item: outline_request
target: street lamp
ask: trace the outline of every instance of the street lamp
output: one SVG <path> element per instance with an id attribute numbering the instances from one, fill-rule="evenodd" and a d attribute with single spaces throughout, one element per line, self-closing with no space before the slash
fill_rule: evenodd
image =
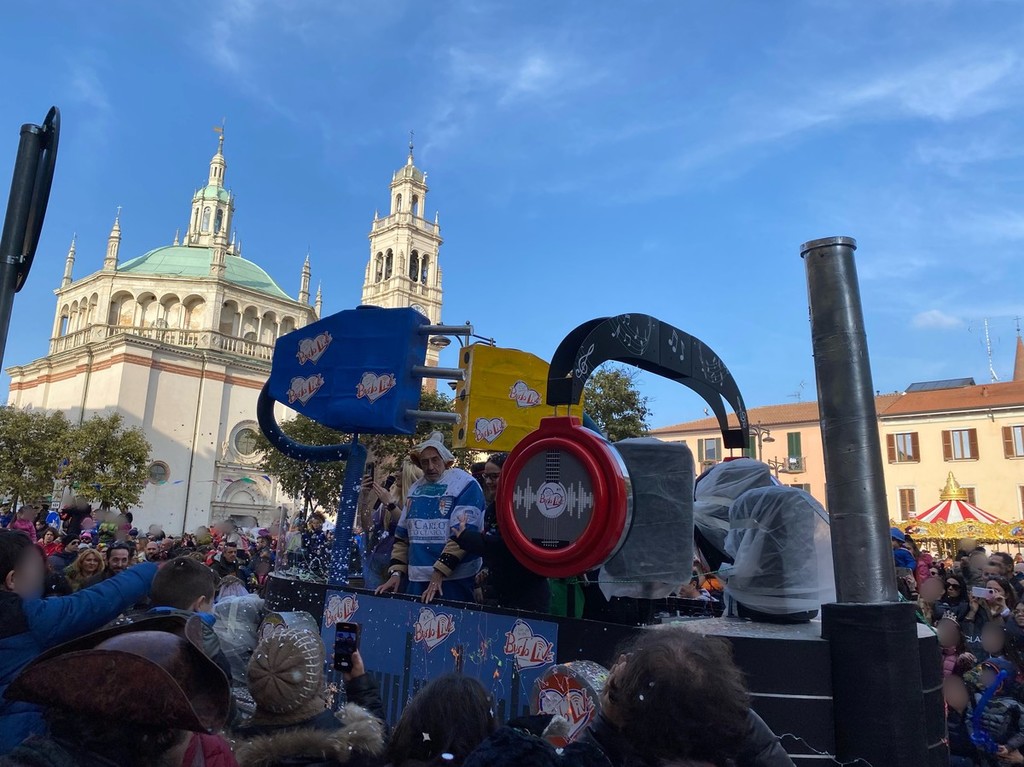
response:
<path id="1" fill-rule="evenodd" d="M 758 423 L 749 427 L 749 432 L 757 438 L 758 460 L 763 460 L 763 443 L 773 443 L 775 440 L 771 435 L 770 429 L 762 426 Z"/>

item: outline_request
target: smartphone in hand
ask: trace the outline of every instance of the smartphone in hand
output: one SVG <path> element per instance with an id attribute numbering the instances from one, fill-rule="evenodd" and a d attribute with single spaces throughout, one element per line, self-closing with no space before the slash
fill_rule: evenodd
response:
<path id="1" fill-rule="evenodd" d="M 361 625 L 357 623 L 337 623 L 336 628 L 336 635 L 334 647 L 334 656 L 333 669 L 340 672 L 352 671 L 352 656 L 359 649 L 361 634 Z"/>

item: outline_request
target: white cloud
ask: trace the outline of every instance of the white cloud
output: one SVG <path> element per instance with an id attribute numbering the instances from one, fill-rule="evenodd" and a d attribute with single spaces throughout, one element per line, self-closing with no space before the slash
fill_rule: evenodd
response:
<path id="1" fill-rule="evenodd" d="M 914 316 L 912 320 L 913 327 L 920 329 L 948 329 L 962 327 L 962 320 L 957 317 L 938 309 L 931 309 L 919 313 Z"/>

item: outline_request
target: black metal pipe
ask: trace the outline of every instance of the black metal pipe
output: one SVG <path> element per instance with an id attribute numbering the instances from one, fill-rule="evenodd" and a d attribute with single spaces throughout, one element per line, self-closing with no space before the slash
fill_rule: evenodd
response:
<path id="1" fill-rule="evenodd" d="M 42 134 L 42 128 L 32 124 L 26 124 L 21 127 L 20 140 L 15 162 L 9 199 L 0 242 L 0 364 L 1 368 L 8 334 L 14 298 L 18 285 L 18 277 L 23 261 L 23 250 L 36 181 Z"/>
<path id="2" fill-rule="evenodd" d="M 827 497 L 838 602 L 863 604 L 896 602 L 897 594 L 874 394 L 855 259 L 856 240 L 849 237 L 833 237 L 809 241 L 800 247 L 805 266 L 827 485 Z"/>

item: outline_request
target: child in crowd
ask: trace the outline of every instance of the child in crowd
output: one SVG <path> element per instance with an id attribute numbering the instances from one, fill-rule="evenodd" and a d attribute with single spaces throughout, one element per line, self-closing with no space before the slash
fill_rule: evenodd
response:
<path id="1" fill-rule="evenodd" d="M 967 688 L 963 680 L 956 676 L 947 676 L 943 682 L 943 694 L 946 706 L 948 742 L 950 757 L 950 767 L 978 767 L 978 751 L 970 737 L 970 721 L 973 710 Z"/>
<path id="2" fill-rule="evenodd" d="M 992 758 L 987 763 L 994 766 L 1020 759 L 1020 750 L 1024 745 L 1024 706 L 1013 696 L 1016 689 L 1015 677 L 1017 670 L 1015 664 L 1003 658 L 992 658 L 981 663 L 981 691 L 978 698 L 979 705 L 987 689 L 998 684 L 993 695 L 980 712 L 980 726 L 998 749 Z M 997 680 L 1001 672 L 1005 672 L 1006 676 L 1002 681 Z"/>
<path id="3" fill-rule="evenodd" d="M 229 680 L 232 676 L 230 664 L 224 653 L 213 627 L 216 619 L 212 613 L 216 588 L 216 578 L 212 570 L 186 555 L 171 560 L 158 572 L 153 581 L 150 597 L 151 608 L 148 615 L 178 614 L 186 618 L 199 614 L 203 624 L 203 649 L 225 674 Z"/>
<path id="4" fill-rule="evenodd" d="M 32 506 L 25 505 L 18 510 L 15 520 L 10 524 L 10 529 L 26 534 L 33 543 L 37 541 L 37 536 L 34 523 L 36 514 L 36 510 Z"/>
<path id="5" fill-rule="evenodd" d="M 941 652 L 943 676 L 961 675 L 976 664 L 976 657 L 971 653 L 967 652 L 964 639 L 955 616 L 951 613 L 947 613 L 938 622 L 936 629 Z"/>

